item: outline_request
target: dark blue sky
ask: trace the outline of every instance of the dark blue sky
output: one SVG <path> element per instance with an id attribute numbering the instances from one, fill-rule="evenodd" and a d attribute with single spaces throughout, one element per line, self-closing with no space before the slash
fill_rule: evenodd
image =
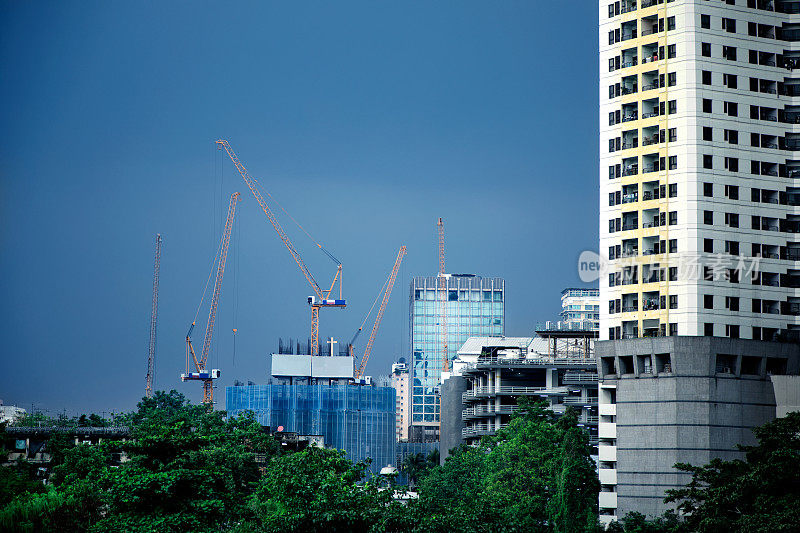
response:
<path id="1" fill-rule="evenodd" d="M 197 401 L 202 397 L 199 383 L 181 384 L 177 375 L 184 370 L 184 337 L 199 301 L 232 191 L 242 192 L 218 317 L 213 363 L 223 371 L 216 397 L 224 409 L 224 387 L 235 379 L 265 382 L 264 355 L 277 347 L 277 338 L 309 336 L 308 286 L 229 160 L 216 151 L 213 140 L 227 137 L 251 173 L 321 242 L 342 260 L 348 309 L 322 311 L 320 335 L 349 340 L 387 276 L 401 243 L 409 248 L 366 373 L 387 373 L 391 362 L 407 351 L 408 283 L 412 275 L 434 275 L 438 268 L 435 219 L 445 218 L 448 271 L 505 277 L 507 284 L 507 335 L 531 335 L 535 322 L 556 317 L 562 287 L 580 284 L 574 267 L 579 253 L 597 243 L 597 5 L 581 2 L 567 14 L 559 2 L 286 2 L 282 3 L 156 2 L 2 2 L 0 6 L 0 277 L 3 297 L 0 309 L 0 397 L 7 403 L 67 412 L 131 410 L 144 391 L 155 233 L 163 234 L 156 388 L 176 388 Z M 285 220 L 286 227 L 322 285 L 333 276 L 333 265 Z M 194 342 L 202 345 L 203 314 Z M 232 327 L 239 330 L 234 361 Z"/>

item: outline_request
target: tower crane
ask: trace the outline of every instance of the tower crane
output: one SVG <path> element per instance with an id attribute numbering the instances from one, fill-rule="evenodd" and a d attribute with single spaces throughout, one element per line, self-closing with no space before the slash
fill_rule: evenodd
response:
<path id="1" fill-rule="evenodd" d="M 160 265 L 161 245 L 162 239 L 161 234 L 157 234 L 154 264 L 153 289 L 151 315 L 151 320 L 149 346 L 145 391 L 145 397 L 152 398 L 155 368 L 154 363 L 156 347 L 157 318 L 158 308 L 158 293 Z"/>
<path id="2" fill-rule="evenodd" d="M 385 291 L 368 341 L 363 354 L 361 358 L 361 362 L 355 373 L 355 379 L 358 380 L 362 377 L 371 352 L 372 347 L 384 313 L 385 309 L 390 297 L 397 274 L 403 258 L 406 253 L 406 246 L 402 245 L 399 250 L 397 257 L 389 277 L 386 283 Z M 360 327 L 356 335 L 362 330 Z"/>
<path id="3" fill-rule="evenodd" d="M 443 220 L 440 216 L 437 223 L 438 235 L 439 265 L 439 291 L 442 299 L 440 320 L 441 330 L 441 340 L 443 348 L 443 372 L 449 372 L 449 363 L 447 333 L 447 304 L 448 300 L 447 289 L 447 280 L 445 274 L 445 260 L 444 229 Z"/>
<path id="4" fill-rule="evenodd" d="M 217 272 L 210 304 L 209 314 L 200 358 L 198 359 L 193 348 L 191 336 L 196 323 L 197 314 L 186 335 L 187 350 L 186 355 L 187 371 L 180 376 L 182 381 L 194 380 L 201 381 L 203 385 L 203 403 L 209 407 L 213 407 L 213 380 L 220 376 L 220 369 L 206 369 L 210 351 L 216 315 L 227 256 L 232 227 L 234 221 L 236 205 L 241 193 L 236 192 L 231 195 L 225 228 L 221 238 L 217 264 Z M 197 372 L 191 372 L 192 364 Z M 202 305 L 202 300 L 205 295 L 205 291 L 197 312 Z"/>
<path id="5" fill-rule="evenodd" d="M 311 287 L 314 294 L 307 297 L 307 302 L 311 309 L 311 355 L 318 356 L 319 346 L 319 309 L 324 308 L 346 308 L 346 301 L 342 296 L 342 264 L 327 250 L 310 236 L 301 226 L 297 224 L 328 257 L 337 264 L 337 270 L 329 289 L 323 290 L 313 276 L 304 261 L 265 200 L 265 195 L 275 202 L 267 191 L 262 191 L 256 179 L 251 177 L 229 144 L 227 140 L 221 139 L 215 142 L 225 150 L 255 198 Z M 331 299 L 330 296 L 336 286 L 338 281 L 339 299 Z"/>

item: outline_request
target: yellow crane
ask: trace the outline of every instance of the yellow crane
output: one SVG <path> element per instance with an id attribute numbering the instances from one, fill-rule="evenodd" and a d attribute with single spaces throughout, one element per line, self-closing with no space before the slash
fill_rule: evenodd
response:
<path id="1" fill-rule="evenodd" d="M 154 264 L 153 289 L 152 299 L 150 337 L 149 344 L 147 370 L 146 378 L 145 395 L 148 399 L 152 397 L 155 368 L 154 363 L 156 348 L 157 318 L 158 310 L 158 293 L 160 265 L 161 245 L 162 239 L 161 234 L 157 234 Z"/>
<path id="2" fill-rule="evenodd" d="M 201 381 L 203 386 L 203 403 L 209 407 L 213 407 L 213 380 L 220 376 L 220 369 L 207 369 L 207 365 L 210 351 L 217 309 L 221 291 L 231 233 L 235 215 L 236 205 L 241 193 L 236 192 L 231 195 L 225 228 L 221 238 L 217 261 L 217 272 L 210 304 L 209 314 L 200 358 L 198 359 L 193 348 L 191 336 L 205 295 L 205 290 L 195 317 L 186 335 L 186 362 L 187 368 L 185 373 L 180 375 L 182 381 L 194 380 Z M 192 365 L 197 372 L 191 372 Z"/>
<path id="3" fill-rule="evenodd" d="M 355 373 L 355 379 L 358 380 L 363 376 L 381 321 L 392 291 L 395 280 L 403 258 L 406 253 L 406 246 L 402 245 L 398 252 L 397 257 L 385 286 L 385 291 L 368 341 L 363 354 L 361 358 L 361 362 Z M 361 326 L 357 331 L 356 336 L 362 330 Z"/>
<path id="4" fill-rule="evenodd" d="M 441 340 L 443 348 L 443 372 L 449 372 L 449 363 L 447 333 L 447 304 L 448 300 L 447 287 L 447 280 L 445 276 L 445 260 L 444 229 L 443 220 L 440 216 L 437 223 L 438 235 L 439 263 L 439 292 L 442 299 L 440 320 L 441 332 Z"/>
<path id="5" fill-rule="evenodd" d="M 275 201 L 267 191 L 263 191 L 255 178 L 251 177 L 231 147 L 227 140 L 221 139 L 215 142 L 226 151 L 228 155 L 277 233 L 279 237 L 288 250 L 313 290 L 314 294 L 307 297 L 307 302 L 311 308 L 311 355 L 318 355 L 319 345 L 319 309 L 324 308 L 346 308 L 346 301 L 342 296 L 342 264 L 333 255 L 314 239 L 301 226 L 297 224 L 327 256 L 337 264 L 337 270 L 329 289 L 323 290 L 317 282 L 274 214 L 265 199 L 265 195 Z M 331 299 L 330 296 L 336 286 L 338 281 L 339 299 Z"/>

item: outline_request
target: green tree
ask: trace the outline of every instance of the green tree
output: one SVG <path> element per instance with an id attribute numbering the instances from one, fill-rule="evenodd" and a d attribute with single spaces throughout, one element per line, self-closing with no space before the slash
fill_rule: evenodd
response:
<path id="1" fill-rule="evenodd" d="M 361 462 L 354 464 L 347 460 L 343 451 L 309 447 L 302 451 L 277 457 L 270 464 L 254 495 L 250 499 L 250 505 L 255 517 L 247 529 L 270 532 L 300 531 L 311 532 L 343 532 L 396 531 L 407 527 L 400 505 L 392 501 L 392 490 L 382 489 L 380 481 L 372 477 L 367 477 L 368 464 Z"/>
<path id="2" fill-rule="evenodd" d="M 508 426 L 483 442 L 482 447 L 487 454 L 487 486 L 492 498 L 501 510 L 507 523 L 514 524 L 517 530 L 531 531 L 576 532 L 594 529 L 597 519 L 597 497 L 599 486 L 595 465 L 591 458 L 588 436 L 577 424 L 577 414 L 571 408 L 559 418 L 541 402 L 534 404 L 522 401 L 519 415 L 513 418 Z"/>
<path id="3" fill-rule="evenodd" d="M 708 532 L 725 531 L 776 532 L 800 531 L 800 421 L 800 412 L 791 412 L 786 417 L 777 419 L 753 430 L 758 442 L 757 446 L 739 446 L 745 454 L 745 460 L 723 461 L 717 458 L 702 467 L 682 463 L 676 464 L 676 468 L 692 474 L 692 479 L 686 488 L 668 491 L 667 502 L 680 502 L 678 507 L 686 516 L 686 521 L 691 531 Z"/>
<path id="4" fill-rule="evenodd" d="M 486 533 L 500 530 L 502 522 L 485 484 L 488 475 L 486 455 L 482 450 L 463 445 L 452 450 L 441 467 L 434 468 L 421 482 L 419 489 L 419 501 L 410 506 L 410 511 L 414 513 L 418 520 L 418 531 L 442 532 Z"/>

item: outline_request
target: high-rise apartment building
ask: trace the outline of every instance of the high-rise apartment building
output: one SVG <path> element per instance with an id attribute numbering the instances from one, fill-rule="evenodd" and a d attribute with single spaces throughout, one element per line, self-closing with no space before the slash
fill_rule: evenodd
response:
<path id="1" fill-rule="evenodd" d="M 792 237 L 800 228 L 800 160 L 794 153 L 800 146 L 800 77 L 793 70 L 800 61 L 800 2 L 749 0 L 680 0 L 600 1 L 600 122 L 601 254 L 608 254 L 609 270 L 601 279 L 601 340 L 661 335 L 719 336 L 769 340 L 800 327 L 800 240 Z"/>
<path id="2" fill-rule="evenodd" d="M 407 364 L 403 358 L 400 358 L 399 362 L 392 364 L 391 377 L 391 386 L 396 390 L 396 436 L 398 441 L 407 441 L 410 422 L 411 390 L 409 369 Z"/>
<path id="3" fill-rule="evenodd" d="M 599 301 L 599 289 L 593 288 L 567 288 L 562 291 L 561 298 L 562 310 L 560 314 L 563 322 L 570 324 L 591 324 L 592 329 L 597 330 L 599 327 Z"/>
<path id="4" fill-rule="evenodd" d="M 688 477 L 672 468 L 677 460 L 701 464 L 715 457 L 742 458 L 735 444 L 753 444 L 751 428 L 775 417 L 776 403 L 772 375 L 798 373 L 797 346 L 766 341 L 796 339 L 800 322 L 800 240 L 791 236 L 800 230 L 800 155 L 800 76 L 793 73 L 800 57 L 800 1 L 754 0 L 601 0 L 599 4 L 600 70 L 600 253 L 609 259 L 600 279 L 599 406 L 600 513 L 605 523 L 630 511 L 661 514 L 665 490 L 686 484 Z"/>
<path id="5" fill-rule="evenodd" d="M 504 280 L 500 278 L 485 278 L 469 274 L 445 274 L 446 290 L 441 290 L 439 277 L 414 277 L 410 287 L 410 344 L 412 352 L 411 369 L 412 390 L 411 423 L 423 437 L 412 436 L 413 440 L 434 440 L 439 424 L 439 400 L 438 393 L 444 358 L 452 361 L 461 345 L 471 336 L 501 336 L 505 334 L 504 291 Z M 447 353 L 445 354 L 442 327 L 443 306 L 446 306 Z"/>

